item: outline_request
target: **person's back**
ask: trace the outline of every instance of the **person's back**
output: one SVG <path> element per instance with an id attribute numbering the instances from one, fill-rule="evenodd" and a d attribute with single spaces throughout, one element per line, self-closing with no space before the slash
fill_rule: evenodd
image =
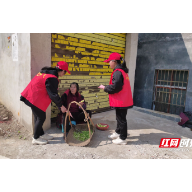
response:
<path id="1" fill-rule="evenodd" d="M 44 131 L 42 127 L 44 122 L 46 118 L 46 110 L 49 105 L 50 105 L 51 101 L 55 102 L 58 107 L 64 112 L 66 111 L 66 108 L 62 105 L 62 101 L 58 94 L 58 85 L 59 83 L 58 76 L 62 77 L 67 71 L 70 75 L 70 73 L 68 70 L 68 65 L 65 61 L 60 61 L 55 68 L 46 67 L 42 68 L 40 72 L 34 77 L 23 91 L 21 94 L 20 100 L 30 107 L 33 113 L 35 121 L 34 134 L 33 141 L 32 139 L 32 144 L 41 144 L 39 145 L 47 144 L 47 141 L 53 139 L 53 137 L 48 135 L 44 133 Z"/>
<path id="2" fill-rule="evenodd" d="M 39 108 L 45 112 L 47 108 L 51 102 L 51 97 L 49 96 L 52 92 L 51 93 L 47 91 L 47 86 L 48 82 L 52 87 L 53 85 L 58 86 L 59 81 L 56 75 L 53 75 L 57 73 L 43 73 L 42 70 L 31 80 L 31 81 L 21 94 L 21 101 L 27 100 L 33 105 Z M 50 71 L 52 72 L 54 70 Z"/>

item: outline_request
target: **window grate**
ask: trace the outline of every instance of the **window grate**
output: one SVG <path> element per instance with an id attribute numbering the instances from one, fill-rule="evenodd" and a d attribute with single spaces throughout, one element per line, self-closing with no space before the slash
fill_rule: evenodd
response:
<path id="1" fill-rule="evenodd" d="M 189 71 L 187 70 L 162 70 L 156 69 L 155 72 L 154 81 L 153 96 L 152 109 L 158 111 L 174 114 L 179 114 L 184 111 L 185 107 L 186 93 L 188 81 L 188 77 Z"/>

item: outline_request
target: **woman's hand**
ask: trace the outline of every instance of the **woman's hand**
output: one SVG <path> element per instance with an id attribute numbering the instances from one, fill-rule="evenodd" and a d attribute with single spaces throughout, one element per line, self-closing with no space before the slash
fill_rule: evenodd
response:
<path id="1" fill-rule="evenodd" d="M 105 86 L 103 85 L 99 85 L 101 86 L 97 87 L 104 90 Z"/>
<path id="2" fill-rule="evenodd" d="M 62 113 L 65 113 L 66 112 L 67 114 L 68 110 L 62 105 L 61 109 Z M 73 117 L 70 111 L 69 112 L 70 115 L 73 119 Z"/>
<path id="3" fill-rule="evenodd" d="M 67 109 L 62 105 L 61 109 L 62 113 L 68 112 L 67 111 Z"/>
<path id="4" fill-rule="evenodd" d="M 78 103 L 82 106 L 83 106 L 84 102 L 84 100 L 83 100 Z"/>

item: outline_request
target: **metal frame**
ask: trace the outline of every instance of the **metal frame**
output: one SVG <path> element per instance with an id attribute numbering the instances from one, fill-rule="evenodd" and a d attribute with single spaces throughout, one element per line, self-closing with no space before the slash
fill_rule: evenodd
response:
<path id="1" fill-rule="evenodd" d="M 176 108 L 179 107 L 184 111 L 185 107 L 186 96 L 188 81 L 189 74 L 189 70 L 185 70 L 165 69 L 157 69 L 155 70 L 154 81 L 153 94 L 152 109 L 157 111 L 161 111 L 169 113 L 177 114 Z M 175 113 L 171 112 L 171 106 L 175 106 Z M 172 102 L 172 98 L 174 100 L 175 98 L 176 102 L 175 104 Z M 185 93 L 185 97 L 183 100 L 182 98 Z M 181 78 L 181 73 L 183 73 L 183 75 Z M 167 107 L 167 109 L 165 109 L 165 104 Z M 180 91 L 182 93 L 179 93 L 179 89 Z M 166 80 L 166 76 L 167 74 L 167 78 Z M 173 91 L 177 91 L 176 93 Z M 177 84 L 178 86 L 175 85 Z M 179 85 L 181 84 L 182 86 Z M 159 89 L 164 89 L 162 90 Z"/>

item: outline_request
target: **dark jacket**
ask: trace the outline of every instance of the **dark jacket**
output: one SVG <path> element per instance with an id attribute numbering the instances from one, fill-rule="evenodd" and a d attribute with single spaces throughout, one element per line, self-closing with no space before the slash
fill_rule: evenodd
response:
<path id="1" fill-rule="evenodd" d="M 66 92 L 61 96 L 61 97 L 62 103 L 64 107 L 68 109 L 68 106 L 70 102 L 74 100 L 75 101 L 79 102 L 85 99 L 84 98 L 84 96 L 82 95 L 80 95 L 80 98 L 76 98 L 78 97 L 76 93 L 75 96 L 70 93 L 70 91 L 67 95 Z M 86 109 L 86 106 L 85 101 L 82 103 L 84 103 L 82 107 L 85 109 Z M 79 111 L 83 111 L 78 107 L 77 106 L 78 110 Z M 70 109 L 70 112 L 75 112 L 73 110 L 71 111 Z M 75 99 L 71 99 L 75 97 L 76 97 Z M 71 97 L 69 100 L 68 97 Z M 72 108 L 73 103 L 71 106 Z"/>
<path id="2" fill-rule="evenodd" d="M 120 92 L 122 90 L 123 86 L 124 79 L 122 73 L 120 71 L 116 71 L 113 73 L 112 84 L 110 85 L 106 85 L 104 91 L 108 93 L 109 94 L 114 94 Z M 114 69 L 114 70 L 117 69 L 121 69 L 125 71 L 125 73 L 128 73 L 128 68 L 124 68 L 120 65 L 117 65 Z M 123 108 L 132 108 L 133 106 L 129 107 L 120 107 Z"/>
<path id="3" fill-rule="evenodd" d="M 58 94 L 58 79 L 57 79 L 58 77 L 58 73 L 55 68 L 45 67 L 40 71 L 40 73 L 51 74 L 56 76 L 57 78 L 47 78 L 46 82 L 45 83 L 46 89 L 51 100 L 59 107 L 63 106 L 62 105 L 62 101 L 59 95 Z M 26 105 L 31 106 L 32 104 L 27 100 L 23 97 L 21 95 L 20 100 L 25 102 Z"/>
<path id="4" fill-rule="evenodd" d="M 122 73 L 119 71 L 115 71 L 113 74 L 112 84 L 110 85 L 105 86 L 105 87 L 104 91 L 108 93 L 108 94 L 112 94 L 120 92 L 122 90 L 124 79 Z M 128 74 L 128 70 L 127 68 L 123 68 L 121 65 L 117 65 L 114 69 L 114 70 L 119 68 L 120 69 L 124 70 L 126 74 L 127 72 Z"/>

